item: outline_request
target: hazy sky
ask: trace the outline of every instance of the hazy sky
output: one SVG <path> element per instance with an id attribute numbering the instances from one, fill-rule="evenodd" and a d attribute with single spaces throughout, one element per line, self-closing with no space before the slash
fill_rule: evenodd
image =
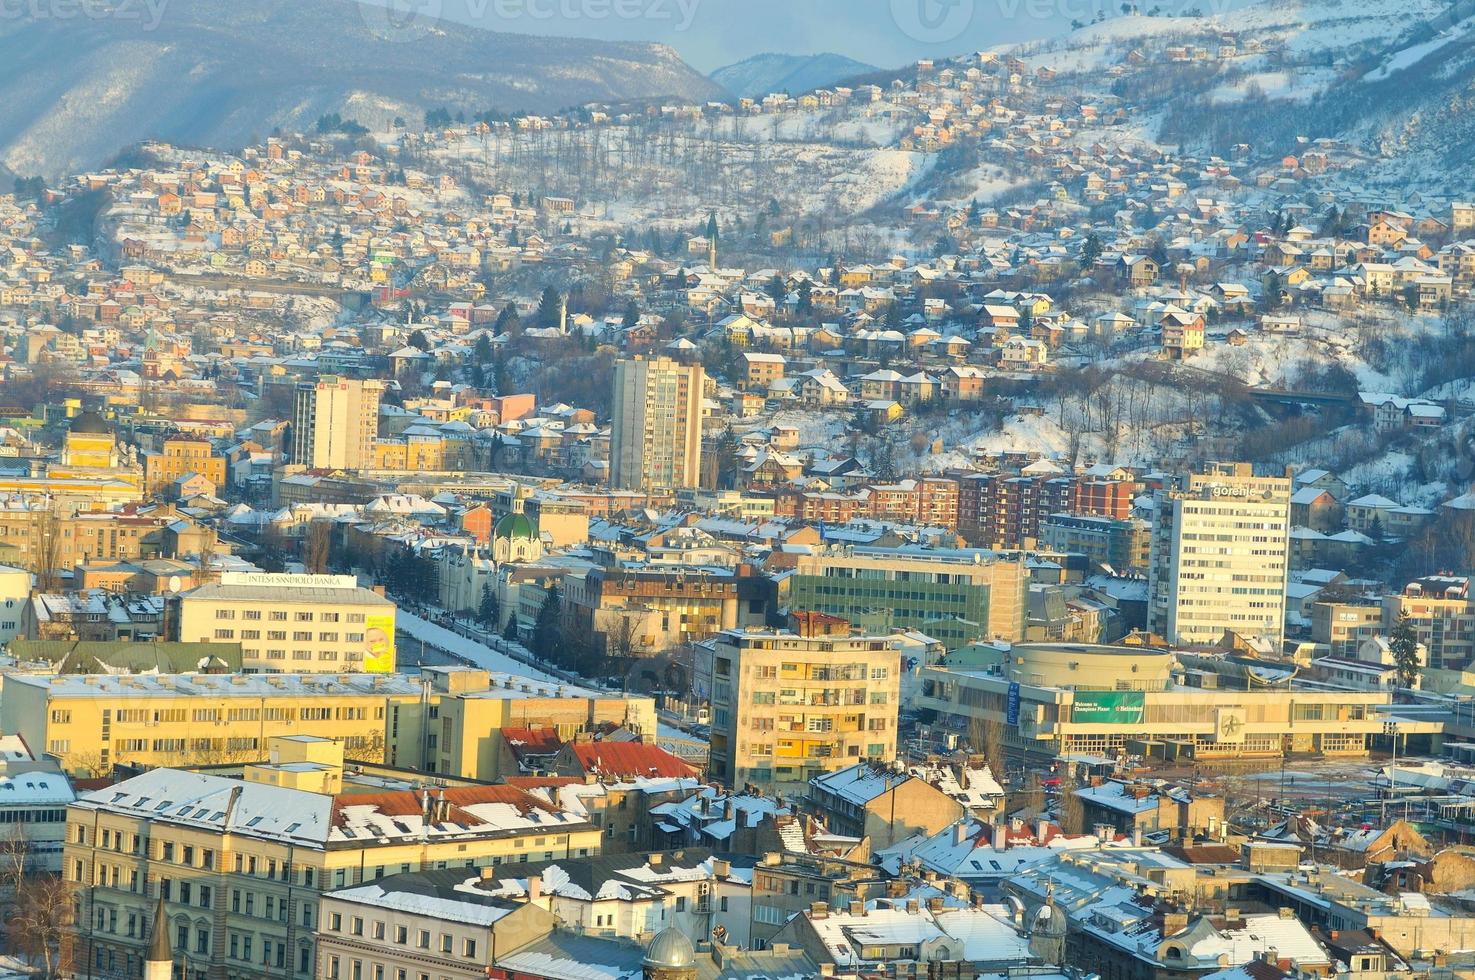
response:
<path id="1" fill-rule="evenodd" d="M 1118 15 L 1121 0 L 677 0 L 377 0 L 397 5 L 406 17 L 428 12 L 497 30 L 547 35 L 664 42 L 673 45 L 691 65 L 705 72 L 762 52 L 809 53 L 833 51 L 879 67 L 896 67 L 919 58 L 948 56 L 1012 41 L 1050 36 L 1068 28 L 1072 19 L 1091 20 L 1099 8 Z M 1167 9 L 1215 0 L 1150 0 Z"/>

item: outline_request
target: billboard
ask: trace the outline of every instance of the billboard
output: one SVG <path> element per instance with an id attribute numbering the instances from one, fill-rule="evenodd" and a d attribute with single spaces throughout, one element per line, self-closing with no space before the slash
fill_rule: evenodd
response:
<path id="1" fill-rule="evenodd" d="M 392 673 L 395 668 L 395 630 L 393 613 L 368 614 L 365 621 L 363 671 L 371 673 Z"/>
<path id="2" fill-rule="evenodd" d="M 1081 724 L 1140 724 L 1145 718 L 1145 693 L 1138 691 L 1081 691 L 1077 690 L 1074 697 L 1071 722 Z"/>

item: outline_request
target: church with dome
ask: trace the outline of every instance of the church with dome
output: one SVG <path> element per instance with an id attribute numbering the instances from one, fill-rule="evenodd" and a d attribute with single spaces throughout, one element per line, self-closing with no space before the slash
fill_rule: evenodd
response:
<path id="1" fill-rule="evenodd" d="M 493 561 L 498 565 L 512 562 L 526 562 L 539 560 L 544 554 L 541 538 L 532 520 L 523 513 L 513 512 L 505 515 L 498 520 L 492 530 L 491 548 Z"/>

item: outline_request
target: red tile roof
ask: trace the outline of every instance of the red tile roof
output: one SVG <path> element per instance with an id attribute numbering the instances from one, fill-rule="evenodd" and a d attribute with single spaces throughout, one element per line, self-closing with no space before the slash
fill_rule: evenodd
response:
<path id="1" fill-rule="evenodd" d="M 696 770 L 678 757 L 656 745 L 647 743 L 602 741 L 598 742 L 574 742 L 569 747 L 581 770 L 624 779 L 639 777 L 688 777 L 696 775 Z"/>

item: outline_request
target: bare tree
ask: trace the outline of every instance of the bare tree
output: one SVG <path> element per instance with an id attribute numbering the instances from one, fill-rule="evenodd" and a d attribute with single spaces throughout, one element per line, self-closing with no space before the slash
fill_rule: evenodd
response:
<path id="1" fill-rule="evenodd" d="M 306 572 L 310 574 L 321 574 L 328 571 L 331 552 L 333 526 L 330 521 L 320 520 L 309 522 L 303 548 L 303 562 Z"/>
<path id="2" fill-rule="evenodd" d="M 75 921 L 74 895 L 70 884 L 55 874 L 24 879 L 16 900 L 15 909 L 9 920 L 9 935 L 15 951 L 27 959 L 47 980 L 70 973 L 72 959 L 68 938 Z"/>
<path id="3" fill-rule="evenodd" d="M 1077 785 L 1071 767 L 1067 766 L 1062 773 L 1060 783 L 1059 822 L 1063 831 L 1068 834 L 1079 834 L 1084 832 L 1084 803 L 1076 793 Z"/>
<path id="4" fill-rule="evenodd" d="M 37 591 L 45 593 L 57 591 L 60 584 L 60 563 L 63 538 L 60 515 L 56 512 L 54 503 L 48 502 L 46 509 L 34 512 L 31 519 L 32 569 L 36 576 Z"/>

